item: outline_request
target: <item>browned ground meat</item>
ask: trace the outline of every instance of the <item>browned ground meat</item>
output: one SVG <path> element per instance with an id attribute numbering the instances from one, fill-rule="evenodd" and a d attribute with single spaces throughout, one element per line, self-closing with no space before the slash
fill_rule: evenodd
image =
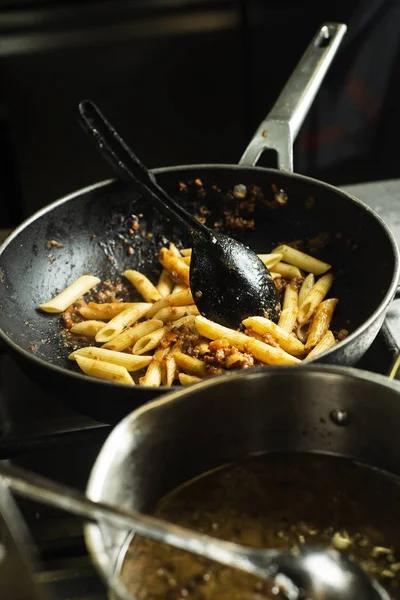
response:
<path id="1" fill-rule="evenodd" d="M 84 319 L 79 312 L 79 307 L 86 306 L 86 302 L 83 300 L 77 300 L 73 305 L 66 309 L 61 315 L 62 322 L 65 328 L 70 329 L 75 324 L 83 321 Z"/>

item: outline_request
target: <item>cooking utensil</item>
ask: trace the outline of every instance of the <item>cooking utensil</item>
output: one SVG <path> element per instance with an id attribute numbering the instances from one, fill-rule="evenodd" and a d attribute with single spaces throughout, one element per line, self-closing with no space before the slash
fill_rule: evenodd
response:
<path id="1" fill-rule="evenodd" d="M 209 226 L 222 219 L 224 232 L 260 253 L 266 253 L 281 242 L 300 239 L 305 241 L 304 249 L 314 251 L 318 241 L 325 245 L 319 256 L 331 264 L 335 279 L 331 294 L 340 299 L 332 326 L 334 330 L 349 329 L 350 335 L 316 360 L 328 363 L 355 364 L 369 347 L 380 329 L 388 306 L 394 296 L 399 276 L 398 249 L 393 236 L 380 218 L 360 201 L 332 186 L 291 172 L 291 143 L 344 34 L 345 25 L 325 24 L 317 33 L 264 124 L 263 133 L 256 132 L 250 146 L 260 152 L 266 145 L 278 149 L 279 163 L 286 171 L 253 167 L 248 157 L 239 165 L 197 165 L 166 168 L 153 171 L 160 185 L 193 214 L 204 214 Z M 150 204 L 120 181 L 99 183 L 70 195 L 41 210 L 16 229 L 0 249 L 0 337 L 30 377 L 81 411 L 101 421 L 115 423 L 133 409 L 169 389 L 119 385 L 85 377 L 67 357 L 68 353 L 58 318 L 38 311 L 36 307 L 83 273 L 91 272 L 115 283 L 126 269 L 142 270 L 156 281 L 158 249 L 169 240 L 185 246 L 191 242 L 172 223 L 168 224 Z M 247 191 L 248 208 L 254 205 L 253 213 L 239 206 L 245 199 L 236 200 L 232 192 L 238 184 Z M 275 192 L 283 189 L 288 197 L 285 205 L 275 201 Z M 140 228 L 135 234 L 129 233 L 133 220 Z M 235 227 L 240 218 L 248 222 L 241 228 Z M 51 246 L 52 240 L 61 243 L 63 247 Z M 248 226 L 254 218 L 254 229 Z"/>
<path id="2" fill-rule="evenodd" d="M 173 219 L 190 234 L 192 250 L 190 269 L 190 286 L 195 303 L 201 314 L 210 319 L 228 327 L 238 328 L 243 320 L 249 316 L 255 315 L 266 316 L 274 322 L 278 320 L 280 312 L 280 304 L 278 292 L 269 271 L 257 254 L 248 247 L 225 235 L 214 232 L 202 224 L 176 202 L 159 186 L 153 173 L 149 172 L 96 106 L 87 100 L 80 103 L 79 108 L 83 128 L 88 135 L 94 139 L 96 147 L 107 161 L 122 178 L 134 184 L 134 189 L 140 191 L 144 198 L 149 200 L 168 217 Z"/>
<path id="3" fill-rule="evenodd" d="M 17 467 L 0 464 L 0 483 L 20 495 L 89 519 L 123 529 L 133 529 L 135 533 L 238 569 L 264 579 L 278 581 L 282 593 L 290 600 L 294 600 L 306 597 L 315 600 L 321 597 L 327 600 L 361 598 L 368 600 L 388 599 L 386 592 L 375 582 L 371 581 L 364 572 L 344 555 L 335 550 L 326 550 L 309 546 L 301 546 L 299 554 L 270 549 L 262 550 L 220 540 L 130 509 L 128 510 L 89 500 L 83 493 Z"/>
<path id="4" fill-rule="evenodd" d="M 122 508 L 145 512 L 167 493 L 195 477 L 222 465 L 234 463 L 252 455 L 270 452 L 304 452 L 333 454 L 346 457 L 400 477 L 400 447 L 398 435 L 398 425 L 400 418 L 400 385 L 389 381 L 384 377 L 346 367 L 310 365 L 303 368 L 285 367 L 258 368 L 224 378 L 215 378 L 170 394 L 139 408 L 117 425 L 104 444 L 93 467 L 86 494 L 95 502 L 106 502 Z M 86 541 L 93 558 L 103 576 L 120 599 L 130 598 L 118 574 L 132 536 L 103 523 L 86 525 Z"/>

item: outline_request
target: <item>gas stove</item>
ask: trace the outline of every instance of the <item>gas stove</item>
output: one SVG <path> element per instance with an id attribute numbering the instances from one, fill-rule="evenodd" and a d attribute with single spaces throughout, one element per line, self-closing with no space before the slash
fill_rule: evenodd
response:
<path id="1" fill-rule="evenodd" d="M 56 395 L 46 394 L 29 380 L 10 356 L 0 353 L 0 460 L 5 460 L 84 491 L 94 461 L 111 428 L 75 411 L 61 402 Z M 108 598 L 108 591 L 90 561 L 83 537 L 82 521 L 74 516 L 27 501 L 15 499 L 17 506 L 37 551 L 35 579 L 50 600 L 104 600 Z M 380 374 L 388 374 L 400 344 L 400 300 L 395 300 L 389 309 L 384 325 L 373 344 L 356 367 Z M 400 231 L 397 220 L 397 212 L 391 200 L 385 200 L 380 193 L 379 211 L 400 242 Z M 6 595 L 2 592 L 0 597 L 9 600 L 31 600 L 33 596 L 18 596 Z M 1 525 L 0 521 L 0 578 L 1 572 Z M 3 591 L 3 583 L 0 579 L 0 591 Z M 400 196 L 400 181 L 397 189 Z M 2 505 L 0 493 L 0 515 Z M 377 209 L 372 200 L 371 206 Z"/>

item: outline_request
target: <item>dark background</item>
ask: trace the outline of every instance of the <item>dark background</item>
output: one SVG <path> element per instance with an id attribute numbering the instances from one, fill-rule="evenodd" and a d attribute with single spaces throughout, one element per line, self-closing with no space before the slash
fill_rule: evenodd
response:
<path id="1" fill-rule="evenodd" d="M 349 31 L 295 144 L 295 170 L 338 185 L 400 176 L 400 154 L 398 149 L 400 110 L 399 76 L 400 4 L 397 0 L 353 0 L 322 3 L 275 0 L 83 0 L 24 1 L 0 2 L 0 227 L 12 226 L 44 205 L 80 187 L 113 175 L 88 142 L 76 121 L 78 102 L 85 97 L 95 100 L 149 167 L 199 162 L 237 163 L 257 125 L 266 115 L 309 42 L 324 21 L 334 20 L 348 23 Z M 261 164 L 273 165 L 269 156 Z"/>

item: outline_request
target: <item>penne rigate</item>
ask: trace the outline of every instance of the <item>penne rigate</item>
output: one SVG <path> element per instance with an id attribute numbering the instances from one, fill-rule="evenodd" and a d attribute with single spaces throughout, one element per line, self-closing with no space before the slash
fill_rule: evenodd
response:
<path id="1" fill-rule="evenodd" d="M 320 303 L 317 308 L 311 323 L 305 347 L 306 351 L 310 350 L 318 344 L 330 327 L 330 325 L 334 311 L 339 300 L 335 298 L 330 298 Z"/>
<path id="2" fill-rule="evenodd" d="M 126 309 L 136 305 L 137 303 L 109 302 L 111 303 L 98 303 L 90 302 L 85 306 L 81 307 L 79 310 L 80 314 L 87 319 L 103 321 L 101 320 L 108 321 L 116 316 Z"/>
<path id="3" fill-rule="evenodd" d="M 95 336 L 96 341 L 103 343 L 111 340 L 125 329 L 143 317 L 152 304 L 148 303 L 138 303 L 136 305 L 126 309 L 109 321 Z"/>
<path id="4" fill-rule="evenodd" d="M 133 269 L 126 269 L 123 274 L 143 298 L 144 302 L 130 302 L 128 287 L 124 292 L 124 301 L 117 297 L 115 291 L 96 292 L 99 302 L 81 300 L 81 296 L 100 283 L 100 279 L 90 276 L 79 278 L 49 302 L 39 305 L 42 310 L 61 312 L 61 319 L 75 341 L 74 346 L 82 346 L 69 353 L 68 357 L 85 375 L 119 383 L 152 387 L 194 384 L 208 377 L 225 374 L 239 369 L 263 365 L 296 365 L 319 356 L 334 347 L 348 332 L 342 328 L 337 334 L 332 331 L 332 320 L 339 299 L 326 297 L 334 281 L 329 264 L 285 245 L 280 245 L 271 253 L 258 255 L 270 271 L 281 298 L 281 312 L 277 324 L 264 316 L 252 315 L 242 321 L 240 330 L 230 329 L 203 317 L 195 304 L 189 285 L 191 248 L 180 249 L 174 244 L 159 249 L 160 273 L 154 284 L 147 275 Z M 104 282 L 106 289 L 112 290 L 110 282 Z"/>
<path id="5" fill-rule="evenodd" d="M 133 379 L 125 367 L 77 355 L 75 359 L 81 369 L 86 375 L 101 379 L 123 384 L 134 385 L 135 383 Z"/>
<path id="6" fill-rule="evenodd" d="M 302 252 L 287 245 L 281 245 L 274 249 L 274 253 L 279 253 L 283 255 L 283 261 L 295 266 L 307 272 L 312 273 L 315 275 L 320 275 L 328 271 L 331 267 L 331 265 Z"/>
<path id="7" fill-rule="evenodd" d="M 278 325 L 280 328 L 290 333 L 293 331 L 295 325 L 297 320 L 298 310 L 298 303 L 299 295 L 297 289 L 290 283 L 288 283 L 285 289 L 284 296 L 281 313 L 279 318 Z"/>
<path id="8" fill-rule="evenodd" d="M 299 307 L 298 317 L 298 321 L 300 325 L 304 323 L 310 319 L 314 313 L 317 307 L 322 301 L 332 286 L 333 280 L 333 274 L 326 274 L 317 281 L 311 289 Z"/>
<path id="9" fill-rule="evenodd" d="M 152 359 L 150 356 L 137 356 L 130 354 L 110 350 L 102 348 L 88 346 L 77 350 L 71 353 L 68 357 L 71 360 L 76 360 L 78 356 L 106 362 L 125 367 L 128 372 L 137 371 L 149 365 Z"/>
<path id="10" fill-rule="evenodd" d="M 45 312 L 52 313 L 61 313 L 63 312 L 72 305 L 82 296 L 91 290 L 94 286 L 98 285 L 101 281 L 100 279 L 91 275 L 83 275 L 76 279 L 73 283 L 68 286 L 60 293 L 47 302 L 39 305 L 39 309 Z"/>
<path id="11" fill-rule="evenodd" d="M 133 270 L 125 270 L 124 275 L 132 284 L 141 295 L 145 301 L 150 303 L 161 299 L 161 294 L 157 289 L 146 276 L 137 271 Z"/>

